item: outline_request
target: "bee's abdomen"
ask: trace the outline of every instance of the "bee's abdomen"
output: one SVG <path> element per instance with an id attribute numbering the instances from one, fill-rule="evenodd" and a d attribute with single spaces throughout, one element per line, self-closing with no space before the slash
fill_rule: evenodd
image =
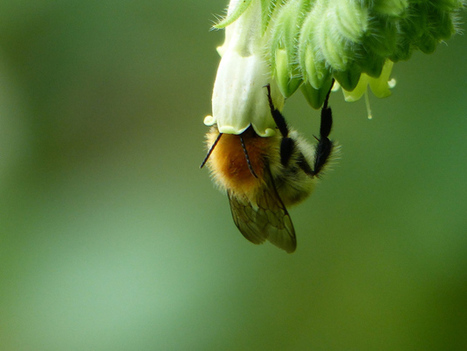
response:
<path id="1" fill-rule="evenodd" d="M 243 147 L 239 135 L 227 134 L 223 134 L 211 156 L 208 165 L 212 172 L 214 178 L 221 187 L 230 191 L 233 196 L 242 197 L 246 196 L 251 197 L 261 185 L 267 163 L 267 156 L 270 146 L 270 138 L 264 138 L 257 136 L 251 127 L 241 134 L 244 142 Z M 246 153 L 249 155 L 247 160 Z"/>

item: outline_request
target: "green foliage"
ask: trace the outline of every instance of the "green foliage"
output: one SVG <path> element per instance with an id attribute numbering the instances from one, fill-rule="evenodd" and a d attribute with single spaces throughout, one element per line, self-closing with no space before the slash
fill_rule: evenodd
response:
<path id="1" fill-rule="evenodd" d="M 308 92 L 319 91 L 329 80 L 332 75 L 344 89 L 351 91 L 357 85 L 361 72 L 376 78 L 380 76 L 384 65 L 387 60 L 395 62 L 409 59 L 414 52 L 419 50 L 425 53 L 432 53 L 440 42 L 448 39 L 458 30 L 457 21 L 457 14 L 467 3 L 463 0 L 364 0 L 360 1 L 348 0 L 261 0 L 262 11 L 261 20 L 266 49 L 266 56 L 270 61 L 272 72 L 283 95 L 289 98 L 304 81 L 307 85 L 302 91 Z M 222 28 L 235 21 L 246 9 L 253 0 L 246 1 L 232 1 L 228 16 L 214 27 Z M 308 101 L 320 101 L 306 94 Z"/>

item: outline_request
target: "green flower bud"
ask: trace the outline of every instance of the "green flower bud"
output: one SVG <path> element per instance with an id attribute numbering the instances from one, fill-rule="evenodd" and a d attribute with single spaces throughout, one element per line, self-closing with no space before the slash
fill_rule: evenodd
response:
<path id="1" fill-rule="evenodd" d="M 362 46 L 370 50 L 377 55 L 386 58 L 394 52 L 397 46 L 398 36 L 398 29 L 395 22 L 387 15 L 381 15 L 377 14 L 372 18 L 365 33 L 362 38 Z"/>
<path id="2" fill-rule="evenodd" d="M 290 63 L 286 50 L 282 49 L 278 49 L 275 53 L 275 67 L 274 76 L 276 77 L 276 81 L 283 96 L 286 98 L 292 95 L 299 87 L 302 83 L 302 80 L 298 65 Z"/>
<path id="3" fill-rule="evenodd" d="M 373 6 L 374 12 L 380 15 L 391 16 L 398 16 L 402 15 L 408 6 L 409 0 L 375 0 Z"/>
<path id="4" fill-rule="evenodd" d="M 353 58 L 352 56 L 355 49 L 355 45 L 359 43 L 361 37 L 366 31 L 368 20 L 368 10 L 360 6 L 357 2 L 345 0 L 337 0 L 331 1 L 317 0 L 311 11 L 308 13 L 301 30 L 299 46 L 299 54 L 301 58 L 302 69 L 305 69 L 306 74 L 313 75 L 311 71 L 308 71 L 307 66 L 312 66 L 309 61 L 311 58 L 314 62 L 313 68 L 320 67 L 330 68 L 334 70 L 342 71 L 346 70 Z M 317 89 L 316 82 L 312 82 L 312 85 Z M 323 64 L 315 64 L 323 60 Z M 318 72 L 323 76 L 322 72 Z"/>
<path id="5" fill-rule="evenodd" d="M 301 88 L 302 92 L 310 106 L 318 110 L 323 104 L 327 94 L 331 88 L 332 83 L 332 79 L 330 76 L 323 84 L 321 88 L 317 89 L 313 88 L 308 82 L 302 84 Z"/>
<path id="6" fill-rule="evenodd" d="M 361 68 L 357 64 L 353 64 L 345 71 L 334 71 L 333 74 L 334 77 L 343 88 L 344 89 L 348 91 L 352 91 L 357 85 L 359 81 L 361 73 L 362 73 Z"/>
<path id="7" fill-rule="evenodd" d="M 345 89 L 345 87 L 343 87 L 344 96 L 346 101 L 351 102 L 359 100 L 366 92 L 368 85 L 376 97 L 381 98 L 388 97 L 391 93 L 390 89 L 395 86 L 395 80 L 389 80 L 393 65 L 393 61 L 387 60 L 384 65 L 381 74 L 378 78 L 371 77 L 365 73 L 361 74 L 359 81 L 355 88 L 350 91 Z"/>
<path id="8" fill-rule="evenodd" d="M 291 96 L 298 88 L 302 81 L 302 76 L 298 64 L 295 47 L 299 37 L 300 32 L 299 30 L 303 21 L 303 15 L 308 8 L 309 1 L 303 0 L 290 0 L 288 3 L 281 7 L 281 11 L 273 18 L 274 26 L 271 30 L 270 50 L 271 54 L 271 67 L 275 78 L 283 95 L 287 97 Z"/>
<path id="9" fill-rule="evenodd" d="M 298 44 L 298 52 L 299 62 L 305 81 L 309 83 L 315 89 L 319 89 L 329 77 L 331 73 L 329 67 L 327 67 L 325 59 L 318 43 L 318 37 L 312 34 L 315 29 L 318 28 L 325 10 L 324 5 L 318 1 L 313 8 L 307 15 L 305 20 L 301 28 L 301 32 Z"/>
<path id="10" fill-rule="evenodd" d="M 253 0 L 244 0 L 238 1 L 234 0 L 230 2 L 229 7 L 228 15 L 222 20 L 214 26 L 214 28 L 219 29 L 220 29 L 224 28 L 232 23 L 238 19 L 246 10 L 250 5 L 252 1 Z"/>

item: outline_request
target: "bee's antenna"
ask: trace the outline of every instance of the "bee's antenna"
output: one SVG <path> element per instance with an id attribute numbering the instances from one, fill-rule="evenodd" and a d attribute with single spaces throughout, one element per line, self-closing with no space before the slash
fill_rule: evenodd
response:
<path id="1" fill-rule="evenodd" d="M 258 178 L 258 177 L 254 171 L 254 170 L 252 167 L 248 153 L 245 145 L 243 137 L 240 135 L 239 135 L 241 143 L 246 159 L 248 166 L 249 169 L 252 175 L 256 178 Z"/>
<path id="2" fill-rule="evenodd" d="M 208 160 L 215 147 L 219 141 L 222 135 L 222 133 L 219 133 L 219 134 L 215 141 L 208 152 L 201 165 L 200 168 L 203 168 L 206 163 Z"/>

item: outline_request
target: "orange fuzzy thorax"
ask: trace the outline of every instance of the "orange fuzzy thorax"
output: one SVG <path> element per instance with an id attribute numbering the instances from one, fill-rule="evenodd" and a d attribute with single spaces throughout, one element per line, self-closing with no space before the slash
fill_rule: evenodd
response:
<path id="1" fill-rule="evenodd" d="M 208 165 L 216 182 L 222 187 L 230 191 L 234 196 L 251 198 L 255 196 L 257 189 L 262 185 L 262 181 L 267 163 L 266 157 L 270 152 L 271 146 L 271 138 L 264 138 L 260 137 L 250 128 L 241 134 L 243 138 L 248 154 L 251 166 L 257 176 L 257 178 L 252 174 L 247 162 L 246 156 L 241 144 L 240 136 L 231 134 L 223 134 L 210 156 Z M 208 134 L 208 146 L 210 147 L 218 135 L 217 128 L 213 128 Z"/>

